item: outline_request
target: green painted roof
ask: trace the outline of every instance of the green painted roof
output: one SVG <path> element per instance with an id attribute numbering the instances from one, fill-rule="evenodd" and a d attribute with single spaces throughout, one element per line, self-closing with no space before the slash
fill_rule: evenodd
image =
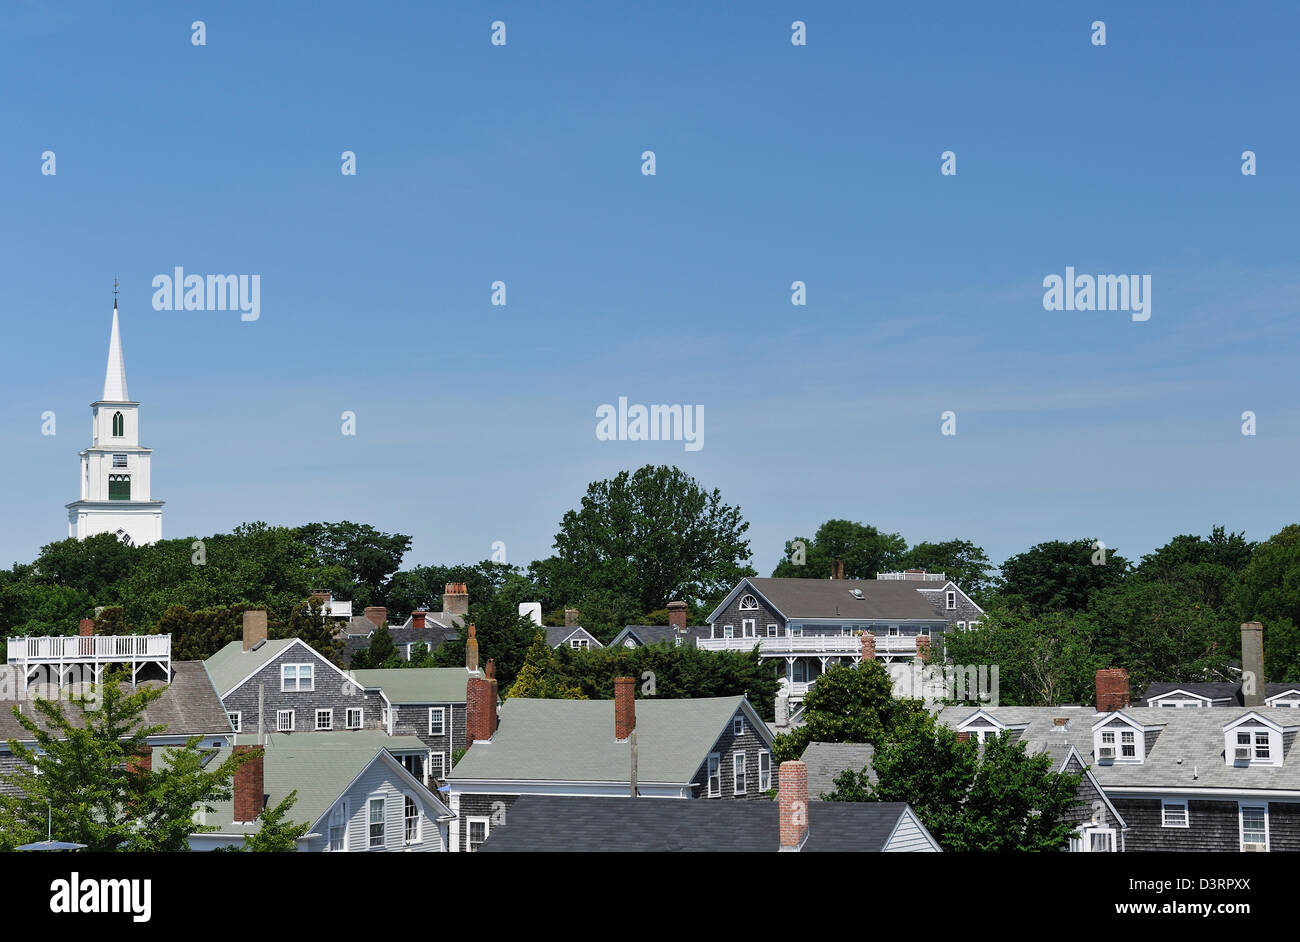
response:
<path id="1" fill-rule="evenodd" d="M 449 775 L 450 780 L 496 780 L 618 782 L 627 780 L 630 764 L 630 743 L 614 740 L 614 700 L 581 701 L 509 698 L 502 706 L 498 731 L 491 742 L 474 744 Z M 713 745 L 745 702 L 744 696 L 717 698 L 636 701 L 636 727 L 638 743 L 638 777 L 643 783 L 688 783 L 706 759 Z"/>
<path id="2" fill-rule="evenodd" d="M 298 639 L 276 639 L 267 641 L 255 650 L 244 651 L 241 639 L 231 642 L 206 660 L 204 664 L 220 697 L 225 697 L 237 684 L 268 663 L 286 647 Z"/>
<path id="3" fill-rule="evenodd" d="M 288 817 L 297 822 L 314 823 L 323 815 L 382 750 L 427 752 L 428 747 L 415 736 L 389 736 L 378 730 L 271 734 L 266 736 L 264 767 L 264 788 L 267 795 L 267 807 L 272 807 L 297 788 L 298 797 Z M 257 829 L 261 823 L 237 824 L 233 822 L 233 802 L 213 802 L 215 812 L 206 816 L 206 823 L 216 825 L 225 833 Z M 231 748 L 225 745 L 208 765 L 211 769 L 230 756 Z M 235 737 L 238 745 L 256 745 L 256 735 Z M 154 749 L 155 767 L 163 766 L 164 749 Z"/>
<path id="4" fill-rule="evenodd" d="M 365 669 L 352 671 L 351 675 L 358 684 L 367 689 L 381 688 L 392 704 L 463 703 L 466 699 L 468 673 L 464 667 L 448 668 L 419 668 Z"/>

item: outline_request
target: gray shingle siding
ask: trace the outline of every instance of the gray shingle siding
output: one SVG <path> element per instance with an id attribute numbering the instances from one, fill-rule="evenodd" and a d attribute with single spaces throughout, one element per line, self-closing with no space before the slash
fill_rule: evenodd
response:
<path id="1" fill-rule="evenodd" d="M 520 796 L 514 795 L 461 794 L 459 798 L 457 813 L 458 817 L 457 851 L 468 852 L 468 817 L 489 817 L 489 833 L 497 828 L 508 825 L 510 807 Z"/>
<path id="2" fill-rule="evenodd" d="M 443 779 L 450 769 L 452 753 L 465 745 L 466 733 L 466 715 L 464 703 L 432 703 L 419 705 L 404 704 L 396 707 L 393 729 L 394 735 L 410 735 L 418 737 L 433 752 L 444 754 L 444 764 Z M 444 727 L 446 731 L 441 736 L 430 734 L 429 710 L 434 707 L 442 707 L 445 711 Z"/>
<path id="3" fill-rule="evenodd" d="M 1159 799 L 1133 799 L 1118 797 L 1113 801 L 1130 826 L 1126 842 L 1128 851 L 1239 852 L 1241 844 L 1239 806 L 1237 800 L 1188 800 L 1188 828 L 1163 827 L 1162 804 Z M 1271 852 L 1300 851 L 1300 802 L 1268 802 L 1268 824 Z"/>
<path id="4" fill-rule="evenodd" d="M 1076 789 L 1077 800 L 1065 814 L 1063 818 L 1073 824 L 1092 823 L 1095 815 L 1098 819 L 1097 823 L 1102 825 L 1101 815 L 1105 814 L 1109 818 L 1109 810 L 1106 806 L 1101 794 L 1085 774 Z M 1063 769 L 1068 773 L 1077 774 L 1082 772 L 1083 768 L 1076 757 L 1072 756 Z M 1104 821 L 1106 826 L 1115 827 L 1118 822 Z"/>
<path id="5" fill-rule="evenodd" d="M 328 661 L 303 646 L 296 645 L 287 649 L 268 663 L 251 678 L 222 699 L 227 712 L 240 712 L 243 733 L 255 732 L 257 727 L 259 685 L 264 685 L 264 721 L 266 730 L 271 733 L 277 729 L 277 712 L 281 710 L 295 710 L 294 732 L 310 732 L 315 730 L 315 713 L 317 709 L 333 709 L 333 730 L 346 729 L 346 709 L 358 707 L 364 709 L 362 729 L 383 729 L 382 716 L 383 701 L 377 694 L 363 695 L 350 681 L 346 681 Z M 283 664 L 314 664 L 314 689 L 309 691 L 281 691 L 281 668 Z"/>
<path id="6" fill-rule="evenodd" d="M 779 636 L 785 633 L 786 621 L 757 595 L 754 596 L 760 607 L 756 610 L 741 611 L 740 606 L 741 599 L 752 593 L 746 591 L 740 593 L 719 615 L 713 624 L 716 628 L 716 636 L 721 637 L 724 626 L 731 624 L 734 628 L 734 637 L 742 637 L 742 620 L 754 619 L 757 637 L 767 637 L 767 625 L 776 623 Z"/>
<path id="7" fill-rule="evenodd" d="M 709 752 L 720 754 L 721 799 L 757 799 L 766 798 L 766 793 L 759 790 L 759 754 L 771 751 L 754 729 L 748 717 L 744 716 L 744 732 L 737 737 L 733 732 L 734 716 Z M 708 763 L 707 756 L 691 782 L 694 787 L 693 794 L 695 798 L 708 798 Z M 745 783 L 746 793 L 742 796 L 734 793 L 734 756 L 742 751 L 745 755 Z M 776 773 L 769 754 L 770 788 L 776 788 Z"/>

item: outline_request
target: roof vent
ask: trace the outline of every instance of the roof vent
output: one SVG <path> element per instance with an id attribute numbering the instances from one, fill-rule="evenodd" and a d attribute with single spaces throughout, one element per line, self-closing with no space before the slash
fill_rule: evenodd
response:
<path id="1" fill-rule="evenodd" d="M 862 599 L 864 598 L 862 590 L 857 588 L 856 588 L 849 590 L 855 599 Z"/>
<path id="2" fill-rule="evenodd" d="M 266 639 L 264 638 L 257 642 L 252 646 L 250 650 L 256 651 L 266 644 Z"/>

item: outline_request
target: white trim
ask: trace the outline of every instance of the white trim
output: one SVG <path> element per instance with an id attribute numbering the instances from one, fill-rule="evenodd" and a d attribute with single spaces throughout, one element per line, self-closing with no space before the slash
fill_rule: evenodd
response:
<path id="1" fill-rule="evenodd" d="M 471 842 L 472 826 L 477 823 L 481 823 L 484 829 L 483 836 L 483 840 L 479 842 L 480 847 L 490 835 L 491 825 L 490 816 L 469 816 L 465 818 L 466 823 L 465 838 L 465 852 L 475 852 L 474 847 Z"/>
<path id="2" fill-rule="evenodd" d="M 402 809 L 403 813 L 403 846 L 408 847 L 422 844 L 424 839 L 423 828 L 423 815 L 420 803 L 415 796 L 403 793 Z M 408 804 L 416 810 L 415 819 L 415 839 L 411 840 L 408 833 Z"/>
<path id="3" fill-rule="evenodd" d="M 365 850 L 385 849 L 387 845 L 387 804 L 389 796 L 387 792 L 373 792 L 366 797 L 365 806 L 366 812 L 364 823 L 366 830 Z M 375 802 L 382 802 L 382 809 L 379 822 L 373 820 L 373 806 Z M 380 823 L 382 828 L 380 842 L 376 845 L 373 829 L 374 823 Z"/>
<path id="4" fill-rule="evenodd" d="M 293 732 L 296 728 L 296 710 L 291 709 L 287 710 L 276 710 L 276 732 Z M 288 718 L 288 727 L 282 726 L 281 719 L 287 714 Z"/>
<path id="5" fill-rule="evenodd" d="M 1161 799 L 1161 828 L 1181 828 L 1185 829 L 1190 827 L 1190 800 L 1185 799 Z M 1181 808 L 1181 823 L 1170 822 L 1168 810 L 1171 807 Z"/>
<path id="6" fill-rule="evenodd" d="M 301 646 L 319 659 L 324 665 L 329 667 L 359 690 L 364 688 L 348 674 L 337 667 L 299 638 L 293 638 L 278 652 L 225 692 L 218 691 L 219 697 L 223 700 L 262 671 L 276 663 L 278 659 L 282 657 L 297 645 Z M 239 640 L 230 644 L 242 644 Z"/>
<path id="7" fill-rule="evenodd" d="M 345 729 L 364 729 L 364 707 L 349 707 L 345 709 Z M 358 714 L 358 722 L 355 726 L 350 723 L 350 715 L 354 712 Z"/>
<path id="8" fill-rule="evenodd" d="M 349 847 L 350 803 L 348 797 L 343 797 L 334 803 L 326 813 L 325 842 L 325 852 L 347 852 Z M 332 842 L 331 829 L 336 826 L 333 822 L 335 810 L 341 812 L 342 824 L 342 846 L 336 851 L 331 847 Z"/>
<path id="9" fill-rule="evenodd" d="M 721 753 L 710 753 L 706 759 L 706 792 L 708 798 L 720 798 L 722 793 L 721 782 Z M 714 791 L 714 775 L 713 770 L 716 765 L 717 772 L 717 792 Z"/>
<path id="10" fill-rule="evenodd" d="M 440 736 L 447 735 L 446 728 L 446 708 L 443 706 L 428 707 L 428 735 L 433 736 Z M 441 729 L 435 733 L 433 725 L 435 711 L 438 712 Z"/>
<path id="11" fill-rule="evenodd" d="M 315 720 L 314 731 L 332 731 L 334 727 L 333 720 L 333 716 L 334 712 L 332 708 L 317 708 L 315 711 Z M 320 726 L 322 714 L 328 714 L 328 725 L 324 726 Z"/>
<path id="12" fill-rule="evenodd" d="M 1244 816 L 1243 812 L 1246 807 L 1263 809 L 1264 815 L 1264 847 L 1266 851 L 1271 850 L 1270 818 L 1268 802 L 1248 801 L 1238 801 L 1239 837 L 1239 850 L 1244 851 L 1246 845 L 1244 829 Z"/>
<path id="13" fill-rule="evenodd" d="M 733 796 L 748 794 L 748 781 L 746 765 L 746 755 L 744 751 L 733 752 Z"/>
<path id="14" fill-rule="evenodd" d="M 745 731 L 745 722 L 743 714 L 740 714 L 732 718 L 732 735 L 737 736 L 744 735 Z"/>
<path id="15" fill-rule="evenodd" d="M 280 668 L 280 692 L 315 692 L 315 664 L 306 662 L 295 662 L 293 663 L 281 663 Z M 310 674 L 311 686 L 305 689 L 301 686 L 302 682 L 302 668 L 309 668 Z M 286 688 L 287 673 L 290 669 L 294 669 L 295 688 Z"/>
<path id="16" fill-rule="evenodd" d="M 783 612 L 768 599 L 749 581 L 749 577 L 744 577 L 740 581 L 705 620 L 711 627 L 718 617 L 736 598 L 745 587 L 766 605 L 769 610 L 776 613 L 783 620 L 788 620 Z"/>
<path id="17" fill-rule="evenodd" d="M 232 730 L 236 733 L 242 733 L 242 711 L 227 711 L 227 717 L 231 724 Z"/>
<path id="18" fill-rule="evenodd" d="M 942 852 L 941 846 L 908 805 L 906 805 L 896 821 L 889 835 L 881 846 L 881 851 L 888 851 L 890 845 L 902 824 L 906 820 L 910 820 L 930 845 L 935 852 Z"/>
<path id="19" fill-rule="evenodd" d="M 768 750 L 759 751 L 759 760 L 758 773 L 759 777 L 758 788 L 760 792 L 765 792 L 771 789 L 771 754 Z"/>

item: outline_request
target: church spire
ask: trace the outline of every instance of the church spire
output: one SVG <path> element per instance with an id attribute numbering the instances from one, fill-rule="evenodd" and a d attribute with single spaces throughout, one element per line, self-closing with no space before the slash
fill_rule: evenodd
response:
<path id="1" fill-rule="evenodd" d="M 117 303 L 117 282 L 115 278 L 113 318 L 104 390 L 100 401 L 129 401 L 125 373 L 124 362 L 121 347 Z"/>

